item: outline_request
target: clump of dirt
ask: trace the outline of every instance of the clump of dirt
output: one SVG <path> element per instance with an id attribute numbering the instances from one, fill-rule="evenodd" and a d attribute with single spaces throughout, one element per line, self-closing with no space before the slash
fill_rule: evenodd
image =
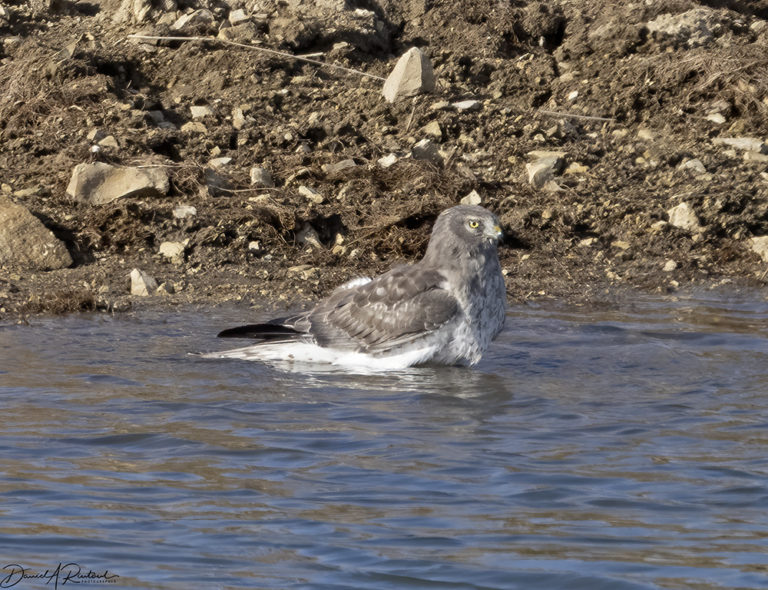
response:
<path id="1" fill-rule="evenodd" d="M 0 269 L 0 319 L 35 313 L 125 309 L 137 304 L 175 305 L 239 300 L 253 304 L 289 304 L 322 296 L 342 280 L 376 273 L 422 254 L 435 216 L 474 190 L 501 217 L 508 235 L 500 251 L 511 298 L 598 298 L 623 288 L 671 291 L 694 284 L 766 285 L 766 264 L 749 239 L 768 234 L 768 157 L 758 141 L 768 138 L 768 2 L 527 2 L 415 0 L 356 1 L 188 0 L 157 3 L 103 0 L 95 2 L 5 2 L 0 9 L 0 189 L 37 216 L 70 250 L 73 268 L 44 272 L 8 266 Z M 74 202 L 65 191 L 75 165 L 96 160 L 130 167 L 150 160 L 167 168 L 172 188 L 164 198 L 125 198 L 99 206 Z M 381 82 L 402 52 L 417 45 L 430 57 L 439 80 L 437 93 L 390 104 L 381 97 Z M 565 162 L 553 182 L 541 188 L 530 183 L 525 169 L 539 151 L 559 152 Z M 154 276 L 163 288 L 148 299 L 130 295 L 129 272 L 137 267 Z M 442 162 L 411 159 L 411 146 L 427 136 L 440 147 Z M 668 210 L 685 201 L 696 212 L 698 228 L 671 225 Z M 713 141 L 725 137 L 755 137 L 758 148 L 745 150 Z M 165 36 L 212 36 L 210 41 L 128 39 L 130 33 Z M 250 183 L 254 166 L 269 170 L 275 186 Z M 170 259 L 159 252 L 164 241 L 182 244 L 183 256 Z M 297 53 L 349 69 L 327 68 L 276 53 Z M 378 159 L 395 153 L 396 164 L 385 168 Z M 478 101 L 471 109 L 454 106 L 465 100 Z M 193 116 L 192 107 L 208 107 L 204 114 Z"/>

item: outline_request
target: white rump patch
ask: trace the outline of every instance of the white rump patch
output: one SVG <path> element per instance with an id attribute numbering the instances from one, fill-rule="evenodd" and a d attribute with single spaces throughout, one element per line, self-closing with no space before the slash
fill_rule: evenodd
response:
<path id="1" fill-rule="evenodd" d="M 281 366 L 297 364 L 310 365 L 329 365 L 346 368 L 353 371 L 374 372 L 403 369 L 428 361 L 434 354 L 437 348 L 433 345 L 428 345 L 392 355 L 377 357 L 365 353 L 350 351 L 343 351 L 322 347 L 309 343 L 290 342 L 274 344 L 259 344 L 231 350 L 204 354 L 202 358 L 215 359 L 237 359 L 275 363 Z"/>

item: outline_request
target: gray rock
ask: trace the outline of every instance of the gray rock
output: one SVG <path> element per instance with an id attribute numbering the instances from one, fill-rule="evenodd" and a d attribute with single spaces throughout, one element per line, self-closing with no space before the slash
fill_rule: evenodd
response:
<path id="1" fill-rule="evenodd" d="M 197 119 L 202 118 L 209 116 L 214 116 L 214 111 L 208 106 L 204 105 L 196 106 L 190 106 L 190 112 L 193 119 Z"/>
<path id="2" fill-rule="evenodd" d="M 699 232 L 703 230 L 699 220 L 693 209 L 689 203 L 683 202 L 667 211 L 670 224 L 674 226 L 688 231 Z"/>
<path id="3" fill-rule="evenodd" d="M 393 153 L 388 154 L 377 160 L 377 164 L 382 168 L 386 169 L 394 165 L 399 159 L 397 155 Z"/>
<path id="4" fill-rule="evenodd" d="M 653 37 L 659 40 L 671 42 L 675 45 L 689 47 L 697 47 L 705 45 L 712 41 L 714 37 L 718 36 L 726 31 L 721 17 L 713 9 L 700 7 L 692 9 L 680 14 L 664 14 L 646 23 L 646 27 Z"/>
<path id="5" fill-rule="evenodd" d="M 435 86 L 435 77 L 433 68 L 430 61 L 424 53 L 418 48 L 412 48 L 400 57 L 393 70 L 385 81 L 382 92 L 386 100 L 392 103 L 402 98 L 414 96 L 418 94 L 434 92 Z"/>
<path id="6" fill-rule="evenodd" d="M 297 242 L 303 245 L 309 245 L 316 248 L 321 248 L 323 247 L 318 233 L 313 226 L 307 223 L 297 232 L 296 237 Z"/>
<path id="7" fill-rule="evenodd" d="M 461 199 L 459 203 L 466 205 L 481 205 L 482 200 L 479 194 L 476 190 L 472 190 L 472 191 Z"/>
<path id="8" fill-rule="evenodd" d="M 438 141 L 442 140 L 443 134 L 440 124 L 436 121 L 430 121 L 427 125 L 423 127 L 422 131 L 427 137 L 432 138 Z"/>
<path id="9" fill-rule="evenodd" d="M 78 201 L 95 205 L 99 205 L 109 203 L 123 197 L 154 197 L 166 194 L 169 189 L 169 181 L 167 173 L 163 167 L 119 167 L 104 163 L 97 162 L 88 164 L 78 164 L 73 170 L 72 176 L 66 192 L 69 196 Z"/>
<path id="10" fill-rule="evenodd" d="M 646 128 L 642 128 L 638 130 L 637 135 L 638 139 L 645 141 L 653 141 L 656 139 L 656 135 L 650 130 Z"/>
<path id="11" fill-rule="evenodd" d="M 206 9 L 200 9 L 183 15 L 175 21 L 171 27 L 172 30 L 177 31 L 194 28 L 200 26 L 211 26 L 215 23 L 215 19 L 212 13 Z"/>
<path id="12" fill-rule="evenodd" d="M 764 262 L 768 262 L 768 236 L 761 236 L 757 237 L 754 237 L 749 240 L 751 250 L 759 255 Z"/>
<path id="13" fill-rule="evenodd" d="M 348 10 L 351 8 L 350 4 L 348 0 L 314 0 L 314 4 L 319 8 L 332 12 L 340 12 Z"/>
<path id="14" fill-rule="evenodd" d="M 307 280 L 318 272 L 318 268 L 312 266 L 307 264 L 301 264 L 287 268 L 288 272 L 298 274 L 302 280 Z"/>
<path id="15" fill-rule="evenodd" d="M 305 167 L 301 167 L 288 177 L 285 180 L 285 186 L 290 186 L 294 181 L 305 178 L 311 176 L 312 172 L 309 168 Z"/>
<path id="16" fill-rule="evenodd" d="M 529 183 L 536 188 L 540 188 L 544 187 L 554 180 L 555 175 L 561 171 L 564 165 L 564 153 L 560 152 L 554 152 L 537 151 L 528 153 L 538 159 L 525 165 Z"/>
<path id="17" fill-rule="evenodd" d="M 20 199 L 26 199 L 33 196 L 37 194 L 41 191 L 41 187 L 36 185 L 31 187 L 17 190 L 13 191 L 13 196 L 14 196 Z"/>
<path id="18" fill-rule="evenodd" d="M 527 152 L 527 156 L 535 160 L 539 159 L 552 158 L 557 158 L 558 162 L 558 167 L 564 165 L 565 158 L 567 154 L 565 151 L 549 150 L 534 150 Z"/>
<path id="19" fill-rule="evenodd" d="M 202 122 L 196 121 L 190 121 L 182 125 L 181 130 L 184 133 L 189 133 L 204 134 L 208 131 L 206 126 Z"/>
<path id="20" fill-rule="evenodd" d="M 717 112 L 715 113 L 711 113 L 706 116 L 706 120 L 707 120 L 716 124 L 724 124 L 726 121 L 726 119 L 721 113 Z"/>
<path id="21" fill-rule="evenodd" d="M 322 166 L 322 170 L 330 177 L 337 176 L 357 167 L 358 166 L 353 159 L 349 158 L 338 162 L 333 164 L 327 164 Z"/>
<path id="22" fill-rule="evenodd" d="M 23 206 L 15 203 L 5 196 L 0 196 L 0 265 L 17 266 L 23 268 L 47 270 L 69 267 L 73 261 L 65 245 L 33 215 Z"/>
<path id="23" fill-rule="evenodd" d="M 174 208 L 173 213 L 174 218 L 179 219 L 184 219 L 195 216 L 197 213 L 196 207 L 188 205 L 179 205 Z"/>
<path id="24" fill-rule="evenodd" d="M 699 159 L 692 159 L 682 162 L 678 167 L 679 169 L 684 170 L 688 170 L 696 174 L 706 174 L 707 170 L 703 164 Z"/>
<path id="25" fill-rule="evenodd" d="M 251 185 L 263 188 L 273 188 L 275 185 L 271 172 L 267 169 L 262 167 L 251 167 L 250 174 Z"/>
<path id="26" fill-rule="evenodd" d="M 745 162 L 761 163 L 762 164 L 768 163 L 768 154 L 760 153 L 752 151 L 747 151 L 743 153 L 743 158 Z"/>
<path id="27" fill-rule="evenodd" d="M 452 106 L 457 110 L 461 112 L 469 112 L 474 111 L 480 109 L 482 105 L 480 101 L 472 99 L 452 103 Z"/>
<path id="28" fill-rule="evenodd" d="M 157 281 L 154 278 L 135 267 L 130 273 L 131 285 L 131 294 L 137 296 L 148 296 L 156 292 L 158 287 Z"/>
<path id="29" fill-rule="evenodd" d="M 768 154 L 768 145 L 762 140 L 757 138 L 743 137 L 719 137 L 712 140 L 714 144 L 726 145 L 740 150 L 749 151 L 766 154 Z"/>
<path id="30" fill-rule="evenodd" d="M 250 21 L 246 21 L 233 26 L 225 27 L 221 28 L 218 33 L 218 38 L 239 43 L 248 43 L 255 39 L 259 36 L 259 30 L 256 24 Z"/>
<path id="31" fill-rule="evenodd" d="M 449 110 L 451 107 L 451 103 L 445 100 L 440 100 L 430 105 L 429 110 L 434 111 Z"/>
<path id="32" fill-rule="evenodd" d="M 112 135 L 109 135 L 97 142 L 99 146 L 108 148 L 119 149 L 119 144 L 116 138 Z"/>
<path id="33" fill-rule="evenodd" d="M 184 257 L 186 244 L 182 242 L 173 242 L 165 241 L 160 244 L 159 250 L 159 254 L 170 260 L 174 264 L 179 265 L 184 262 Z"/>
<path id="34" fill-rule="evenodd" d="M 236 130 L 240 130 L 245 127 L 249 123 L 248 119 L 245 115 L 243 109 L 238 107 L 232 110 L 232 122 L 233 126 Z"/>
<path id="35" fill-rule="evenodd" d="M 123 0 L 119 8 L 112 16 L 112 20 L 117 23 L 130 23 L 137 24 L 143 22 L 152 8 L 150 0 Z"/>
<path id="36" fill-rule="evenodd" d="M 316 204 L 320 204 L 324 202 L 324 198 L 322 194 L 316 190 L 306 186 L 302 185 L 298 189 L 299 194 L 303 196 L 312 202 Z"/>
<path id="37" fill-rule="evenodd" d="M 234 159 L 230 157 L 217 157 L 219 158 L 214 158 L 209 161 L 208 165 L 214 169 L 223 168 L 227 167 Z"/>
<path id="38" fill-rule="evenodd" d="M 589 167 L 579 162 L 572 162 L 564 169 L 563 174 L 566 175 L 580 175 L 585 174 L 589 171 Z"/>
<path id="39" fill-rule="evenodd" d="M 436 144 L 431 139 L 423 139 L 413 146 L 411 152 L 412 157 L 417 160 L 423 160 L 428 161 L 437 166 L 442 165 L 443 159 Z"/>
<path id="40" fill-rule="evenodd" d="M 243 23 L 248 22 L 250 18 L 243 9 L 235 9 L 230 12 L 228 16 L 228 20 L 231 25 L 236 26 Z"/>

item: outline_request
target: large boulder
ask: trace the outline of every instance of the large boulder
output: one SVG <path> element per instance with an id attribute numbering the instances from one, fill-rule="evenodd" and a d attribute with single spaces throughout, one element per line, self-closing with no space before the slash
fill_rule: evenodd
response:
<path id="1" fill-rule="evenodd" d="M 33 215 L 23 206 L 15 203 L 6 197 L 0 195 L 0 265 L 16 266 L 24 268 L 43 270 L 59 269 L 70 266 L 73 261 L 65 245 Z"/>
<path id="2" fill-rule="evenodd" d="M 169 189 L 169 181 L 168 176 L 164 168 L 155 166 L 141 167 L 119 167 L 104 163 L 97 162 L 79 164 L 74 168 L 70 182 L 66 190 L 67 194 L 77 201 L 95 205 L 106 204 L 124 197 L 151 197 L 160 196 L 167 193 Z"/>

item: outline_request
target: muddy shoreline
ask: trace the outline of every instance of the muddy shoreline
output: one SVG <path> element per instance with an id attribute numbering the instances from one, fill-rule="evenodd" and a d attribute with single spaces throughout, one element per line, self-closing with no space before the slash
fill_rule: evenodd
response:
<path id="1" fill-rule="evenodd" d="M 768 278 L 768 3 L 566 3 L 469 1 L 461 4 L 402 0 L 375 2 L 170 1 L 160 5 L 103 0 L 88 4 L 72 2 L 3 3 L 0 12 L 0 216 L 22 228 L 9 237 L 0 232 L 0 321 L 11 322 L 41 314 L 239 303 L 257 308 L 294 307 L 323 296 L 344 280 L 378 273 L 422 255 L 434 219 L 440 211 L 471 196 L 499 215 L 507 235 L 500 252 L 511 303 L 550 298 L 579 303 L 630 300 L 636 292 L 667 293 L 714 287 L 765 290 Z M 161 169 L 168 183 L 161 192 L 132 194 L 107 203 L 87 202 L 68 193 L 77 166 L 96 162 L 122 169 Z M 437 91 L 393 103 L 383 100 L 380 81 L 353 72 L 386 77 L 403 51 L 418 45 L 435 65 Z M 127 35 L 140 34 L 206 36 L 318 58 L 354 70 L 351 74 L 215 42 L 138 42 Z M 57 269 L 48 251 L 25 228 L 36 222 L 63 246 Z M 157 281 L 147 296 L 131 294 L 130 273 L 137 268 Z M 530 169 L 544 154 L 555 162 L 546 183 L 532 178 Z M 435 146 L 434 159 L 415 158 L 413 147 L 426 138 Z M 42 262 L 22 248 L 46 250 Z"/>

